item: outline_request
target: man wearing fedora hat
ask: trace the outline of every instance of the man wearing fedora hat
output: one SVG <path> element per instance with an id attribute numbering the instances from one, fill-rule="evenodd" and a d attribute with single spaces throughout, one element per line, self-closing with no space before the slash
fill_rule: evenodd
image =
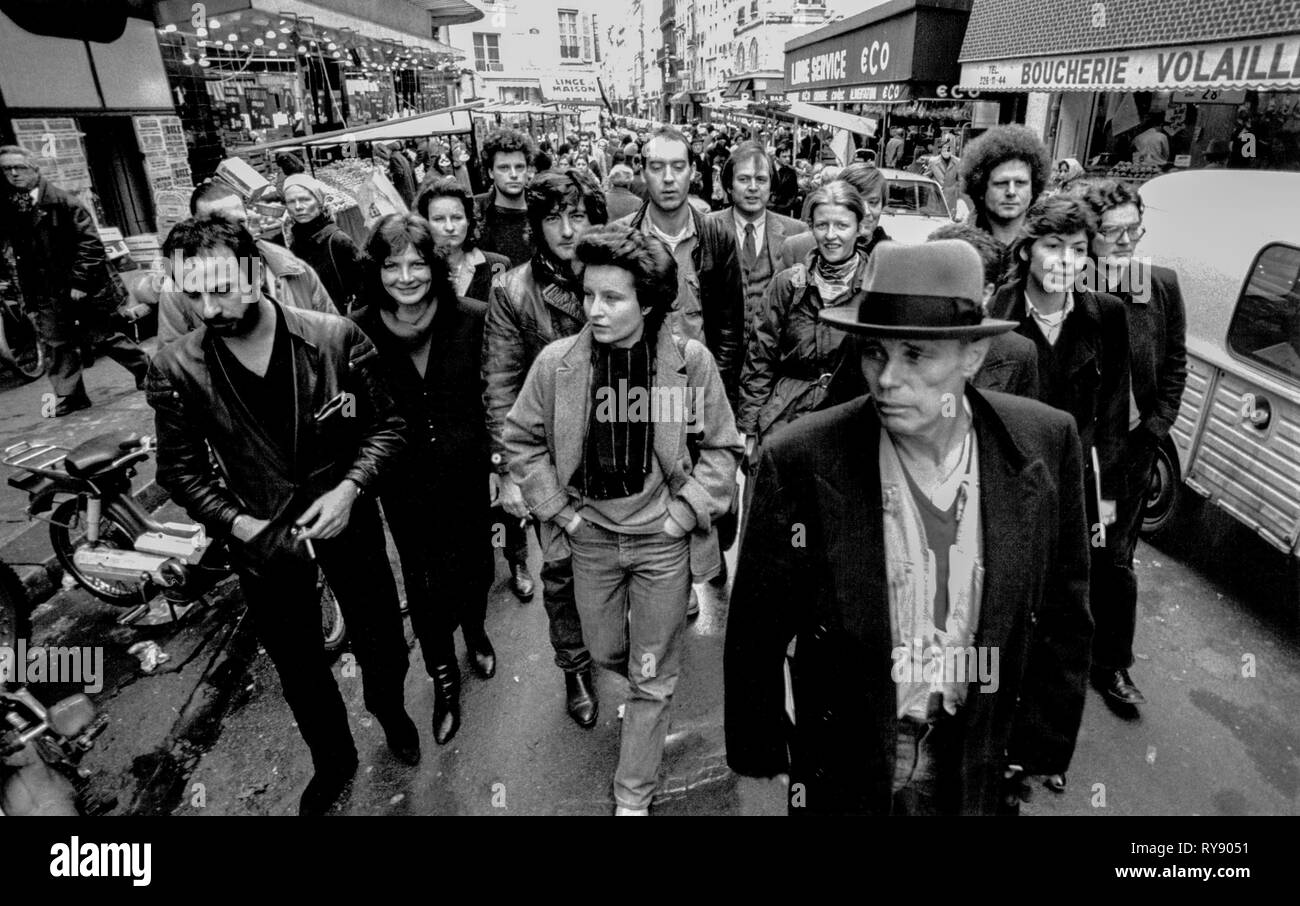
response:
<path id="1" fill-rule="evenodd" d="M 1092 629 L 1088 605 L 1088 555 L 1080 445 L 1072 417 L 1038 402 L 972 387 L 991 338 L 1016 326 L 982 315 L 983 270 L 976 250 L 957 239 L 917 245 L 882 242 L 870 259 L 861 305 L 823 309 L 819 317 L 850 333 L 870 394 L 808 416 L 772 438 L 761 456 L 731 601 L 725 653 L 725 727 L 729 765 L 740 774 L 763 777 L 787 774 L 790 813 L 989 814 L 998 812 L 1020 774 L 1050 774 L 1067 770 L 1082 714 Z"/>

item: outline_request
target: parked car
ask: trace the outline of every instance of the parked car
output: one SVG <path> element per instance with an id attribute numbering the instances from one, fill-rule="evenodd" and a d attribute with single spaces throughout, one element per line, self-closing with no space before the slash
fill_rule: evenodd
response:
<path id="1" fill-rule="evenodd" d="M 1153 533 L 1165 527 L 1187 489 L 1210 500 L 1280 550 L 1300 558 L 1300 221 L 1296 217 L 1300 173 L 1246 170 L 1199 170 L 1162 175 L 1141 186 L 1147 232 L 1140 252 L 1178 273 L 1187 312 L 1188 378 L 1177 421 L 1160 454 L 1144 516 L 1144 529 Z"/>
<path id="2" fill-rule="evenodd" d="M 888 191 L 879 224 L 891 238 L 906 243 L 919 243 L 925 241 L 931 232 L 953 221 L 938 183 L 928 177 L 893 168 L 880 168 L 888 181 Z"/>

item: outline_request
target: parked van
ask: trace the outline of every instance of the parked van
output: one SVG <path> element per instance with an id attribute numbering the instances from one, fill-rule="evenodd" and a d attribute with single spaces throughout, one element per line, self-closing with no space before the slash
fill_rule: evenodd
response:
<path id="1" fill-rule="evenodd" d="M 1156 532 L 1169 521 L 1180 495 L 1190 491 L 1209 499 L 1281 551 L 1300 558 L 1300 173 L 1212 169 L 1174 173 L 1158 177 L 1141 186 L 1147 232 L 1139 254 L 1176 271 L 1186 305 L 1188 377 L 1177 420 L 1157 459 L 1157 468 L 1144 516 L 1144 531 Z"/>

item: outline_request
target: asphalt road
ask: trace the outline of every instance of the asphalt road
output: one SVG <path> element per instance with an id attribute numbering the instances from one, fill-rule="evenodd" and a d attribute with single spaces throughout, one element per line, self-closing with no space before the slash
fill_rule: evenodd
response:
<path id="1" fill-rule="evenodd" d="M 1038 786 L 1024 813 L 1157 815 L 1300 814 L 1300 635 L 1295 631 L 1300 607 L 1285 558 L 1212 507 L 1190 507 L 1168 537 L 1138 546 L 1140 602 L 1134 678 L 1150 701 L 1138 711 L 1118 712 L 1090 693 L 1066 793 L 1058 796 Z M 428 723 L 434 695 L 417 646 L 411 650 L 407 706 L 421 728 L 424 757 L 418 768 L 406 768 L 388 755 L 381 731 L 361 707 L 361 684 L 345 657 L 337 665 L 363 765 L 343 811 L 354 814 L 606 814 L 612 810 L 610 778 L 617 757 L 621 680 L 600 672 L 601 714 L 596 728 L 582 731 L 565 714 L 562 674 L 553 666 L 541 598 L 522 604 L 505 587 L 501 562 L 489 605 L 488 629 L 498 654 L 498 675 L 487 682 L 473 675 L 463 657 L 462 729 L 448 747 L 435 746 Z M 312 768 L 267 658 L 260 654 L 233 684 L 238 690 L 205 750 L 185 759 L 181 797 L 161 795 L 159 809 L 181 814 L 292 814 Z M 727 609 L 726 595 L 702 585 L 703 613 L 691 626 L 682 677 L 676 697 L 657 814 L 782 814 L 786 808 L 780 783 L 737 778 L 725 766 L 722 725 L 722 645 Z M 68 626 L 106 646 L 115 692 L 98 701 L 118 730 L 102 747 L 121 771 L 154 746 L 171 725 L 158 720 L 159 693 L 147 683 L 126 695 L 133 661 L 124 652 L 138 632 L 114 626 L 112 610 L 76 590 L 62 593 L 41 607 L 42 636 L 53 642 Z M 41 417 L 45 381 L 21 386 L 0 377 L 0 439 L 5 445 L 32 434 L 70 445 L 104 429 L 150 430 L 150 412 L 125 371 L 105 360 L 89 372 L 93 409 L 59 420 Z M 20 496 L 0 487 L 0 542 L 25 526 Z M 183 662 L 191 644 L 183 635 L 162 643 Z"/>
<path id="2" fill-rule="evenodd" d="M 1139 545 L 1140 614 L 1133 676 L 1150 701 L 1138 711 L 1117 712 L 1091 691 L 1066 792 L 1060 796 L 1038 786 L 1023 814 L 1191 815 L 1300 814 L 1300 644 L 1295 631 L 1296 602 L 1284 557 L 1209 508 L 1178 524 L 1173 540 Z M 611 814 L 610 778 L 617 757 L 619 680 L 605 672 L 600 678 L 601 711 L 598 727 L 584 732 L 564 713 L 562 676 L 553 668 L 541 600 L 521 605 L 505 588 L 501 564 L 489 608 L 489 632 L 498 652 L 498 674 L 488 682 L 472 677 L 464 660 L 463 727 L 448 747 L 435 747 L 427 724 L 434 696 L 417 649 L 413 649 L 406 702 L 421 728 L 424 757 L 418 768 L 403 767 L 388 755 L 381 732 L 360 707 L 359 681 L 342 679 L 363 764 L 351 797 L 340 810 L 350 814 Z M 725 766 L 722 727 L 722 647 L 726 599 L 705 585 L 702 613 L 690 631 L 683 676 L 675 698 L 663 786 L 654 808 L 656 814 L 784 814 L 786 801 L 779 783 L 735 777 Z M 311 768 L 266 657 L 256 660 L 242 706 L 228 716 L 219 739 L 197 764 L 179 814 L 292 814 Z"/>

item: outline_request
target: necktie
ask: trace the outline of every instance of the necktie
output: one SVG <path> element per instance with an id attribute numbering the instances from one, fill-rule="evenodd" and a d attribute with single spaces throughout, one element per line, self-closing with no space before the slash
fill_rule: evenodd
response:
<path id="1" fill-rule="evenodd" d="M 746 270 L 751 269 L 754 265 L 756 258 L 755 227 L 752 223 L 746 223 L 744 230 L 745 235 L 743 245 L 742 254 L 743 258 L 742 263 Z"/>

